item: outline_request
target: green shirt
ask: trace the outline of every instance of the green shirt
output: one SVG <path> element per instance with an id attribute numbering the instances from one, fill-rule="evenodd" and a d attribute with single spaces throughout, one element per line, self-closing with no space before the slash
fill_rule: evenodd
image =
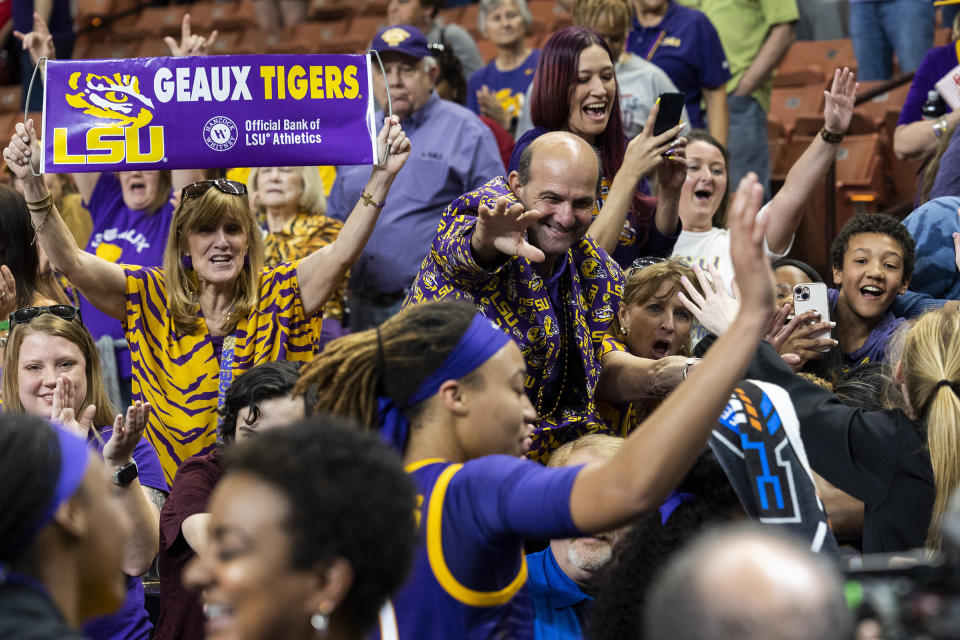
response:
<path id="1" fill-rule="evenodd" d="M 683 4 L 700 10 L 708 17 L 718 32 L 732 76 L 726 85 L 727 93 L 732 92 L 756 57 L 770 30 L 774 25 L 797 21 L 799 17 L 796 0 L 683 0 Z M 766 111 L 770 110 L 772 77 L 757 88 L 752 95 Z"/>

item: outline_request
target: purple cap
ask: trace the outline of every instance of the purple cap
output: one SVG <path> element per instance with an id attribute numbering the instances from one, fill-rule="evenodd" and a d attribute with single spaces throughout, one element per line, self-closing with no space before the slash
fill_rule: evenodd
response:
<path id="1" fill-rule="evenodd" d="M 381 54 L 388 53 L 399 53 L 418 60 L 431 54 L 425 37 L 421 31 L 414 26 L 403 24 L 386 27 L 379 31 L 374 38 L 372 43 L 371 48 Z"/>

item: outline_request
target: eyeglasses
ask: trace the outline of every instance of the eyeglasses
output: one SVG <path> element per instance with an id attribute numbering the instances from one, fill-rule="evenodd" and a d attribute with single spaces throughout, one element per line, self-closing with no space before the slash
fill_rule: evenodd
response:
<path id="1" fill-rule="evenodd" d="M 49 313 L 65 320 L 71 321 L 80 317 L 80 311 L 78 307 L 67 305 L 52 305 L 48 306 L 40 306 L 20 308 L 14 311 L 10 316 L 10 329 L 17 324 L 25 324 L 45 313 Z"/>
<path id="2" fill-rule="evenodd" d="M 199 181 L 186 186 L 182 190 L 182 198 L 192 198 L 199 197 L 206 193 L 212 186 L 225 194 L 241 196 L 247 194 L 247 189 L 244 183 L 236 181 L 224 179 L 214 179 L 210 180 Z"/>

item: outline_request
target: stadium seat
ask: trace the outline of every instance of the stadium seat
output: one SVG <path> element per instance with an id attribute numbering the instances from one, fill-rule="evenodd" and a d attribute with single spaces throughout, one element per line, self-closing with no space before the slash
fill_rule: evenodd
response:
<path id="1" fill-rule="evenodd" d="M 468 31 L 475 40 L 478 40 L 482 37 L 480 31 L 478 23 L 478 9 L 479 5 L 475 2 L 462 7 L 462 12 L 458 20 L 458 24 Z"/>
<path id="2" fill-rule="evenodd" d="M 258 26 L 255 6 L 251 0 L 236 2 L 207 2 L 194 4 L 189 8 L 192 26 L 195 31 L 205 34 L 215 29 L 221 32 L 228 30 L 238 30 Z"/>
<path id="3" fill-rule="evenodd" d="M 240 31 L 220 31 L 216 40 L 210 49 L 210 53 L 214 55 L 221 55 L 237 53 L 237 45 L 242 34 Z"/>
<path id="4" fill-rule="evenodd" d="M 910 83 L 905 83 L 856 106 L 855 111 L 862 114 L 875 122 L 878 129 L 884 127 L 887 113 L 892 111 L 899 115 L 909 90 Z M 859 92 L 863 94 L 888 81 L 861 82 Z"/>
<path id="5" fill-rule="evenodd" d="M 388 3 L 388 0 L 364 0 L 358 4 L 361 4 L 357 15 L 370 16 L 377 16 L 385 22 Z"/>
<path id="6" fill-rule="evenodd" d="M 852 40 L 848 39 L 821 41 L 797 41 L 792 44 L 786 55 L 778 67 L 778 72 L 788 73 L 798 69 L 805 69 L 812 65 L 820 69 L 825 79 L 832 78 L 835 69 L 846 66 L 855 72 L 857 68 L 857 62 L 853 51 Z"/>
<path id="7" fill-rule="evenodd" d="M 88 58 L 92 59 L 107 58 L 128 58 L 135 57 L 142 42 L 135 40 L 121 41 L 111 40 L 92 44 L 88 52 Z"/>
<path id="8" fill-rule="evenodd" d="M 308 7 L 307 13 L 308 19 L 324 21 L 348 17 L 354 13 L 357 3 L 350 0 L 311 0 Z"/>
<path id="9" fill-rule="evenodd" d="M 155 57 L 167 57 L 171 55 L 170 49 L 164 41 L 158 38 L 143 38 L 135 52 L 134 57 L 140 58 Z"/>
<path id="10" fill-rule="evenodd" d="M 814 65 L 809 65 L 805 67 L 800 67 L 793 69 L 782 70 L 778 69 L 773 78 L 773 87 L 782 87 L 812 85 L 823 85 L 823 75 L 821 69 Z"/>
<path id="11" fill-rule="evenodd" d="M 774 115 L 783 125 L 787 135 L 791 136 L 797 118 L 802 115 L 813 115 L 822 114 L 824 100 L 823 93 L 825 81 L 818 84 L 789 87 L 774 87 L 772 91 L 770 114 Z"/>
<path id="12" fill-rule="evenodd" d="M 444 24 L 460 24 L 460 20 L 463 13 L 464 6 L 458 6 L 441 9 L 438 14 L 438 15 Z"/>
<path id="13" fill-rule="evenodd" d="M 78 30 L 93 26 L 98 26 L 104 18 L 115 13 L 113 8 L 114 0 L 78 0 L 74 14 L 74 24 Z"/>
<path id="14" fill-rule="evenodd" d="M 133 35 L 143 37 L 158 37 L 167 35 L 180 36 L 183 18 L 189 8 L 185 6 L 170 6 L 168 7 L 147 7 L 141 11 L 140 16 L 132 30 Z"/>
<path id="15" fill-rule="evenodd" d="M 325 53 L 352 53 L 356 48 L 355 46 L 351 51 L 334 49 L 330 44 L 348 33 L 347 28 L 350 22 L 349 18 L 319 22 L 306 22 L 298 24 L 293 28 L 292 37 L 302 48 L 302 52 Z M 362 47 L 363 43 L 358 45 Z"/>

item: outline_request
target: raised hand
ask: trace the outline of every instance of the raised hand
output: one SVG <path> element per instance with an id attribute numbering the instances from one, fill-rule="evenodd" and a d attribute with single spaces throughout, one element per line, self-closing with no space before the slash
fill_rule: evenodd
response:
<path id="1" fill-rule="evenodd" d="M 42 178 L 34 176 L 31 167 L 31 160 L 34 164 L 34 168 L 39 169 L 40 151 L 32 119 L 28 119 L 26 123 L 17 123 L 10 141 L 3 153 L 7 166 L 16 177 L 27 182 L 35 178 L 42 183 Z M 28 200 L 35 199 L 26 194 Z"/>
<path id="2" fill-rule="evenodd" d="M 52 60 L 56 58 L 52 35 L 50 33 L 46 23 L 39 13 L 34 13 L 33 30 L 25 34 L 15 30 L 12 34 L 22 43 L 22 49 L 28 51 L 30 55 L 32 64 L 36 65 L 41 58 L 45 57 Z"/>
<path id="3" fill-rule="evenodd" d="M 191 30 L 191 20 L 189 14 L 185 14 L 182 22 L 181 35 L 181 39 L 179 43 L 173 38 L 169 36 L 165 37 L 164 41 L 170 49 L 172 56 L 203 56 L 208 54 L 210 48 L 216 40 L 219 31 L 215 30 L 206 38 L 197 34 L 193 34 Z"/>
<path id="4" fill-rule="evenodd" d="M 500 197 L 492 210 L 484 204 L 479 206 L 477 223 L 471 239 L 471 247 L 479 263 L 491 263 L 495 261 L 498 254 L 523 257 L 534 262 L 541 262 L 545 260 L 545 255 L 540 249 L 530 244 L 525 237 L 527 228 L 545 215 L 535 210 L 525 211 L 522 204 L 518 203 L 511 205 L 507 197 Z"/>
<path id="5" fill-rule="evenodd" d="M 17 304 L 16 283 L 11 271 L 6 265 L 0 265 L 0 320 L 6 320 L 11 313 L 16 310 Z"/>
<path id="6" fill-rule="evenodd" d="M 638 180 L 647 175 L 662 164 L 666 155 L 672 155 L 672 148 L 680 142 L 675 140 L 685 125 L 681 123 L 664 132 L 658 136 L 653 135 L 654 127 L 660 104 L 655 104 L 650 111 L 642 132 L 632 139 L 627 146 L 622 166 L 628 168 Z M 687 142 L 683 138 L 681 146 Z"/>
<path id="7" fill-rule="evenodd" d="M 758 183 L 756 174 L 750 172 L 742 179 L 729 209 L 728 218 L 728 227 L 730 231 L 730 252 L 740 293 L 741 315 L 747 313 L 762 317 L 765 325 L 774 307 L 774 293 L 773 276 L 764 247 L 764 237 L 769 218 L 768 211 L 760 212 L 763 196 L 763 187 Z"/>
<path id="8" fill-rule="evenodd" d="M 118 414 L 114 420 L 112 436 L 105 444 L 103 451 L 103 458 L 109 466 L 119 467 L 129 462 L 147 424 L 152 405 L 138 400 L 126 410 L 126 414 Z"/>
<path id="9" fill-rule="evenodd" d="M 841 70 L 836 69 L 830 91 L 824 91 L 825 101 L 824 113 L 825 127 L 831 133 L 844 133 L 849 126 L 852 116 L 859 84 L 855 80 L 855 74 L 846 67 Z"/>
<path id="10" fill-rule="evenodd" d="M 412 147 L 410 142 L 400 124 L 399 117 L 395 115 L 384 119 L 384 124 L 378 135 L 378 155 L 382 157 L 387 154 L 387 160 L 382 169 L 392 176 L 396 175 L 402 168 L 409 157 Z"/>
<path id="11" fill-rule="evenodd" d="M 78 418 L 75 414 L 74 408 L 79 400 L 76 396 L 76 391 L 73 384 L 66 374 L 60 376 L 57 380 L 53 395 L 51 416 L 50 420 L 57 423 L 85 439 L 90 430 L 94 428 L 93 422 L 96 412 L 96 405 L 89 405 Z"/>
<path id="12" fill-rule="evenodd" d="M 715 336 L 719 336 L 725 333 L 736 317 L 739 310 L 739 302 L 728 294 L 723 278 L 713 266 L 708 264 L 708 269 L 712 283 L 698 266 L 694 266 L 693 270 L 700 284 L 703 295 L 698 292 L 685 276 L 681 278 L 681 283 L 686 291 L 686 296 L 682 291 L 677 294 L 682 305 L 695 316 L 702 326 Z"/>

